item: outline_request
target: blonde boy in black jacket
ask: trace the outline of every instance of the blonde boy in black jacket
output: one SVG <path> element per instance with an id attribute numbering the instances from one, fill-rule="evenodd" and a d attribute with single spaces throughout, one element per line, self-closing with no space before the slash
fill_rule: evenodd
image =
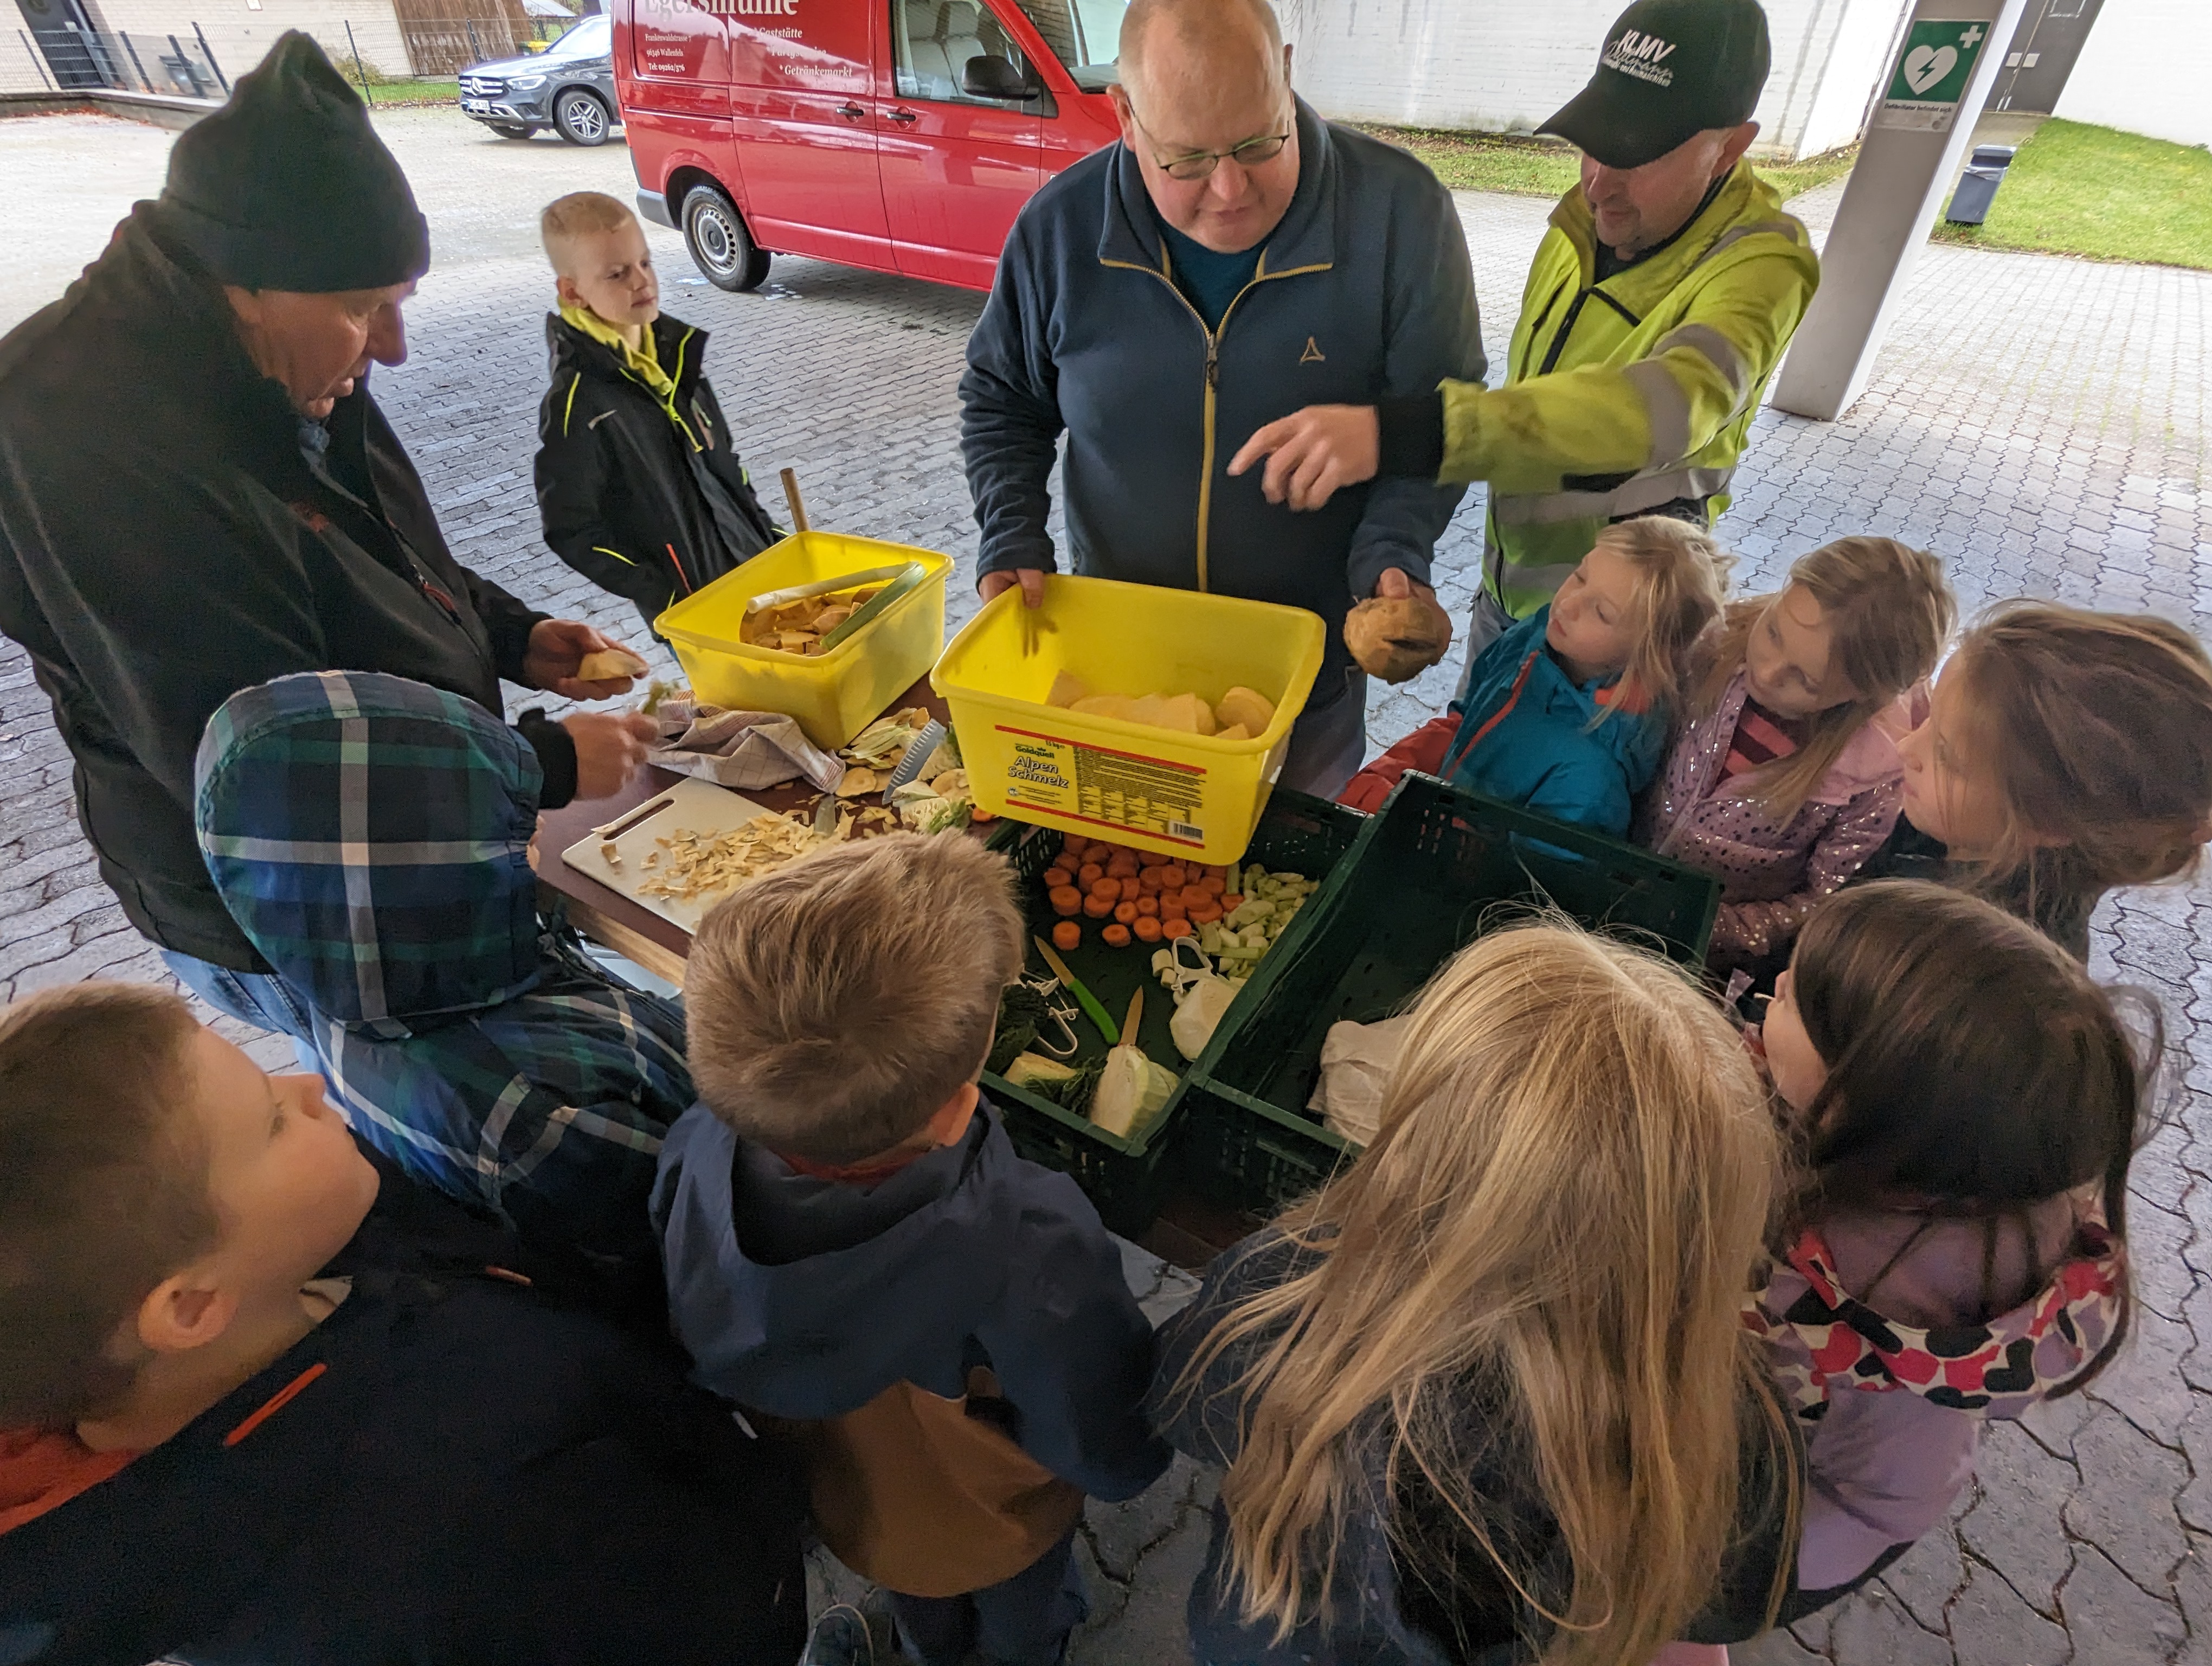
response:
<path id="1" fill-rule="evenodd" d="M 552 383 L 542 404 L 534 477 L 545 540 L 562 561 L 605 590 L 634 601 L 649 629 L 665 609 L 761 551 L 780 535 L 757 500 L 702 367 L 708 333 L 660 313 L 658 280 L 641 228 L 629 208 L 606 194 L 586 192 L 556 199 L 541 216 L 542 239 L 556 274 L 559 310 L 546 319 Z"/>

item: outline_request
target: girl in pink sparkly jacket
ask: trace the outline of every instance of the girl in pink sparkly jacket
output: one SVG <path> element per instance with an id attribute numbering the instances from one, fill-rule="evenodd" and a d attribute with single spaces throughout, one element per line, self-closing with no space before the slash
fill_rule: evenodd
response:
<path id="1" fill-rule="evenodd" d="M 1955 605 L 1936 557 L 1887 538 L 1850 537 L 1828 544 L 1796 561 L 1782 591 L 1731 605 L 1700 646 L 1698 678 L 1684 726 L 1644 806 L 1638 832 L 1642 843 L 1721 880 L 1723 897 L 1708 958 L 1717 970 L 1776 970 L 1808 915 L 1884 843 L 1899 816 L 1903 766 L 1894 739 L 1911 727 L 1904 696 L 1931 672 L 1954 618 Z"/>

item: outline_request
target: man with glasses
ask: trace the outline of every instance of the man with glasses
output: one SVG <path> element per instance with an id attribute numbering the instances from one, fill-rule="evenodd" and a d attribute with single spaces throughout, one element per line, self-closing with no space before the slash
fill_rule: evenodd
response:
<path id="1" fill-rule="evenodd" d="M 1468 629 L 1468 661 L 1510 624 L 1543 606 L 1607 522 L 1660 513 L 1706 526 L 1723 510 L 1763 393 L 1819 283 L 1819 264 L 1804 225 L 1782 211 L 1779 195 L 1742 159 L 1759 129 L 1752 118 L 1770 71 L 1770 32 L 1758 0 L 1638 0 L 1613 22 L 1590 83 L 1543 125 L 1583 151 L 1581 182 L 1561 199 L 1533 263 L 1500 388 L 1458 379 L 1407 398 L 1309 406 L 1272 423 L 1243 446 L 1231 472 L 1261 481 L 1268 502 L 1319 513 L 1346 484 L 1378 479 L 1490 483 L 1484 581 Z"/>
<path id="2" fill-rule="evenodd" d="M 1012 233 L 963 378 L 963 453 L 981 534 L 979 587 L 987 599 L 1019 583 L 1032 606 L 1055 563 L 1048 481 L 1065 431 L 1066 528 L 1076 571 L 1097 576 L 1224 593 L 1309 608 L 1330 625 L 1324 667 L 1294 733 L 1281 785 L 1332 796 L 1364 761 L 1365 680 L 1343 644 L 1343 618 L 1360 598 L 1426 593 L 1431 553 L 1464 489 L 1403 478 L 1350 489 L 1314 514 L 1267 502 L 1257 477 L 1231 478 L 1225 464 L 1261 423 L 1306 403 L 1373 401 L 1429 393 L 1446 377 L 1480 380 L 1485 369 L 1468 252 L 1449 194 L 1409 155 L 1322 119 L 1291 92 L 1278 21 L 1265 0 L 1133 0 L 1123 20 L 1116 104 L 1122 141 L 1068 169 L 1031 199 Z"/>

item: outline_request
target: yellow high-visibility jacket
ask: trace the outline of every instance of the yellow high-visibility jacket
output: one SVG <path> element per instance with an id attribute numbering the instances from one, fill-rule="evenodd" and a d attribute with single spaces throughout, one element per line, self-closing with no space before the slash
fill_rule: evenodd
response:
<path id="1" fill-rule="evenodd" d="M 1561 198 L 1532 264 L 1501 387 L 1444 381 L 1444 454 L 1440 482 L 1489 482 L 1485 587 L 1517 618 L 1546 604 L 1608 521 L 1685 498 L 1708 500 L 1708 520 L 1722 511 L 1764 388 L 1818 287 L 1819 265 L 1804 225 L 1782 211 L 1778 194 L 1741 161 L 1716 196 L 1672 242 L 1596 285 L 1593 217 L 1578 185 Z"/>

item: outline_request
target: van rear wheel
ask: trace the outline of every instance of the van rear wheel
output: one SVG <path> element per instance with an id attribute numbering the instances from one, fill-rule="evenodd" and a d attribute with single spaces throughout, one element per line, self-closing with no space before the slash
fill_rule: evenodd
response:
<path id="1" fill-rule="evenodd" d="M 689 250 L 700 271 L 716 287 L 732 293 L 754 290 L 765 280 L 770 266 L 770 254 L 757 246 L 728 197 L 716 186 L 701 184 L 688 192 L 683 200 L 682 225 Z"/>

